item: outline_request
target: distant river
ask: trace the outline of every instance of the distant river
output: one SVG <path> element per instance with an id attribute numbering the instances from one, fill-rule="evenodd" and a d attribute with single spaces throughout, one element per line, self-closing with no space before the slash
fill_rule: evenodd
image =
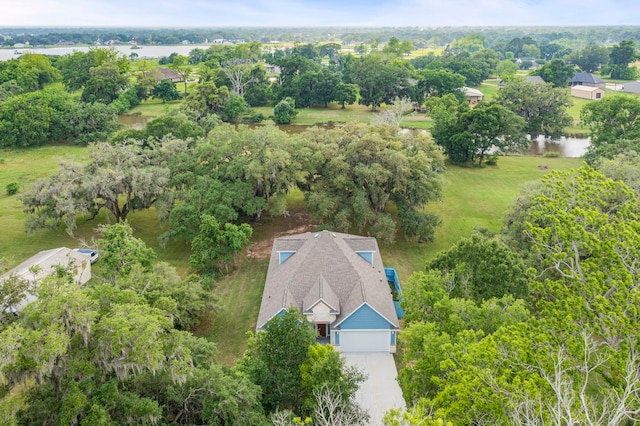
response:
<path id="1" fill-rule="evenodd" d="M 210 45 L 184 45 L 150 46 L 140 46 L 140 49 L 131 49 L 131 45 L 118 45 L 114 46 L 96 46 L 94 47 L 108 48 L 112 47 L 129 58 L 130 53 L 136 53 L 139 58 L 154 58 L 168 56 L 172 53 L 177 53 L 181 55 L 187 56 L 190 51 L 196 48 L 207 49 Z M 15 50 L 21 53 L 35 53 L 47 55 L 63 55 L 79 51 L 85 52 L 89 50 L 88 46 L 71 46 L 67 47 L 39 48 L 6 48 L 0 49 L 0 60 L 6 60 L 19 57 L 21 54 L 15 54 Z"/>

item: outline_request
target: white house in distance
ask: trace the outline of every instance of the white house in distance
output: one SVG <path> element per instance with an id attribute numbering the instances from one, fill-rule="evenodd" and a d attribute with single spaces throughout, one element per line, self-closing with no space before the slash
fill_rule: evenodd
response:
<path id="1" fill-rule="evenodd" d="M 72 274 L 74 281 L 81 285 L 85 284 L 91 277 L 91 267 L 90 256 L 85 254 L 80 253 L 65 247 L 55 248 L 56 249 L 45 250 L 38 253 L 7 272 L 0 277 L 0 281 L 4 281 L 12 276 L 16 276 L 25 280 L 36 283 L 45 277 L 54 273 L 58 267 L 69 268 Z M 36 299 L 35 295 L 27 293 L 25 297 L 18 305 L 13 307 L 14 312 L 19 312 L 29 303 Z"/>
<path id="2" fill-rule="evenodd" d="M 393 299 L 391 287 L 394 283 L 395 270 L 384 267 L 375 238 L 322 231 L 315 233 L 307 233 L 278 238 L 274 242 L 256 329 L 260 332 L 270 319 L 293 307 L 299 310 L 316 329 L 320 339 L 324 338 L 337 350 L 344 352 L 378 352 L 395 353 L 396 340 L 399 329 L 398 315 Z M 399 284 L 394 288 L 399 291 Z"/>

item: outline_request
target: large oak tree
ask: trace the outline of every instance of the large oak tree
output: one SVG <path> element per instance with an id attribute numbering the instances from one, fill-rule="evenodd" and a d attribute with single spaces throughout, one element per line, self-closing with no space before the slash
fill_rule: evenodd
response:
<path id="1" fill-rule="evenodd" d="M 144 148 L 141 143 L 125 143 L 115 145 L 100 143 L 89 147 L 89 162 L 85 164 L 67 161 L 61 162 L 59 171 L 51 177 L 38 181 L 30 190 L 21 197 L 25 212 L 30 214 L 26 224 L 28 230 L 35 230 L 46 227 L 54 227 L 64 222 L 68 233 L 72 233 L 76 226 L 77 217 L 86 215 L 93 219 L 103 208 L 109 211 L 117 222 L 125 220 L 130 212 L 148 208 L 155 204 L 165 191 L 169 182 L 169 169 L 162 162 L 162 149 L 154 150 Z"/>
<path id="2" fill-rule="evenodd" d="M 399 135 L 397 129 L 382 125 L 349 125 L 341 128 L 328 131 L 316 129 L 305 134 L 310 144 L 310 151 L 315 154 L 308 158 L 308 176 L 302 187 L 306 192 L 305 199 L 317 220 L 325 226 L 347 232 L 353 225 L 362 232 L 366 229 L 373 235 L 385 241 L 393 241 L 396 231 L 396 223 L 387 209 L 390 204 L 396 204 L 398 223 L 406 236 L 426 240 L 431 239 L 438 220 L 434 215 L 427 214 L 422 210 L 428 202 L 438 199 L 441 192 L 441 183 L 437 172 L 443 166 L 441 154 L 427 135 Z"/>

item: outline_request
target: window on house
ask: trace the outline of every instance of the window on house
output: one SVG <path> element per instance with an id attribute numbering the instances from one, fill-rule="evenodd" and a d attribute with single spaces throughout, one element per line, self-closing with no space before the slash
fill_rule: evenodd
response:
<path id="1" fill-rule="evenodd" d="M 367 261 L 369 263 L 373 265 L 373 251 L 357 251 L 356 253 L 361 257 Z"/>
<path id="2" fill-rule="evenodd" d="M 280 251 L 282 252 L 278 252 L 279 258 L 279 264 L 281 264 L 284 262 L 294 254 L 295 254 L 295 251 Z"/>

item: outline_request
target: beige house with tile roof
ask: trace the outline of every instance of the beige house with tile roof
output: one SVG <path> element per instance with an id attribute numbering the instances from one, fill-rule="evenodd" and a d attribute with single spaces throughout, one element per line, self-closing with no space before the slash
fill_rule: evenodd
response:
<path id="1" fill-rule="evenodd" d="M 395 352 L 396 339 L 399 328 L 398 320 L 385 270 L 375 238 L 323 231 L 315 233 L 307 233 L 278 238 L 274 242 L 256 329 L 261 330 L 270 319 L 291 307 L 298 309 L 317 330 L 320 337 L 327 338 L 335 348 L 344 352 Z"/>

